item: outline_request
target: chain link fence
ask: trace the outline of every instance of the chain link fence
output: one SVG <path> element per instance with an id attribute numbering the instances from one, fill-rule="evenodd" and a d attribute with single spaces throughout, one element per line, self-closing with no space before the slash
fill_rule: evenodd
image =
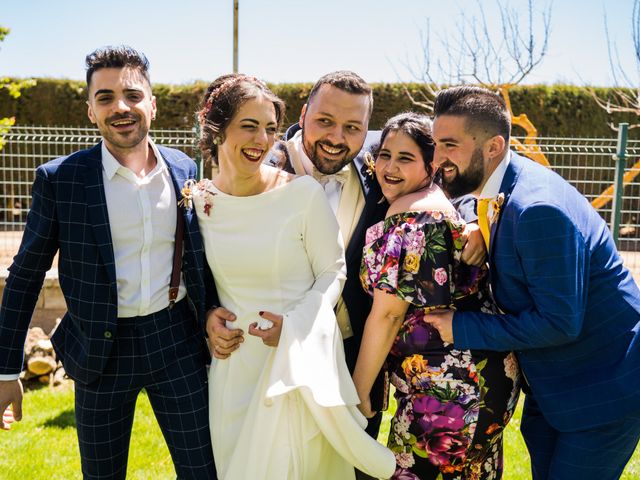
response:
<path id="1" fill-rule="evenodd" d="M 46 161 L 95 145 L 100 139 L 98 131 L 92 128 L 30 127 L 14 126 L 5 137 L 6 145 L 0 152 L 0 251 L 2 267 L 6 267 L 17 250 L 30 202 L 30 191 L 35 168 Z M 616 137 L 610 138 L 538 138 L 538 145 L 551 164 L 553 169 L 577 188 L 590 202 L 601 196 L 607 187 L 613 184 L 615 171 Z M 619 247 L 625 258 L 625 263 L 636 272 L 636 279 L 640 278 L 640 174 L 624 187 L 619 238 Z M 180 149 L 193 158 L 197 152 L 195 145 L 195 132 L 191 130 L 152 130 L 153 139 L 159 144 Z M 627 146 L 627 168 L 637 162 L 640 152 L 640 141 L 630 141 Z M 598 211 L 609 224 L 612 217 L 612 202 L 608 201 Z"/>
<path id="2" fill-rule="evenodd" d="M 35 168 L 52 159 L 94 146 L 101 139 L 97 129 L 86 127 L 64 127 L 14 126 L 4 137 L 6 144 L 0 152 L 0 270 L 10 265 L 13 255 L 17 252 L 31 200 L 31 186 L 35 176 Z M 155 143 L 179 149 L 195 159 L 196 152 L 194 132 L 190 130 L 151 130 Z"/>

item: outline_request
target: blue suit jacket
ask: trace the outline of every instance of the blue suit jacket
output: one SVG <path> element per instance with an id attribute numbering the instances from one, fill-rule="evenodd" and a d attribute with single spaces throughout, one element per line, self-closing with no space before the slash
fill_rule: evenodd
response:
<path id="1" fill-rule="evenodd" d="M 640 409 L 640 293 L 629 271 L 624 267 L 605 222 L 578 191 L 553 171 L 513 153 L 500 189 L 506 197 L 498 221 L 492 226 L 489 257 L 494 295 L 504 314 L 492 315 L 475 312 L 456 312 L 453 321 L 455 347 L 517 352 L 519 361 L 534 397 L 547 420 L 559 431 L 574 431 L 615 421 Z"/>
<path id="2" fill-rule="evenodd" d="M 117 288 L 113 249 L 104 189 L 100 144 L 92 148 L 56 159 L 38 167 L 32 191 L 32 203 L 20 248 L 10 268 L 0 310 L 0 374 L 15 374 L 21 371 L 23 359 L 23 349 L 27 330 L 46 272 L 51 266 L 55 253 L 59 251 L 58 271 L 60 284 L 68 309 L 56 331 L 52 340 L 68 374 L 74 379 L 83 383 L 89 383 L 100 375 L 109 356 L 117 330 Z M 201 323 L 204 317 L 203 249 L 196 218 L 192 210 L 184 211 L 185 235 L 183 270 L 190 304 Z M 177 198 L 186 179 L 195 177 L 196 169 L 194 162 L 181 152 L 158 146 L 170 172 Z"/>

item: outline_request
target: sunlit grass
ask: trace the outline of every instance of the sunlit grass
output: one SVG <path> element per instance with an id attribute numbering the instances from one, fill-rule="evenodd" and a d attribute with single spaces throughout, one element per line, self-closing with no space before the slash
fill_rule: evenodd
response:
<path id="1" fill-rule="evenodd" d="M 0 478 L 8 480 L 67 480 L 82 479 L 75 424 L 73 390 L 69 387 L 61 390 L 52 390 L 45 388 L 27 392 L 23 404 L 23 421 L 13 424 L 11 431 L 0 431 Z M 146 396 L 143 392 L 138 399 L 132 435 L 127 479 L 150 480 L 175 479 L 175 471 L 167 448 Z"/>
<path id="2" fill-rule="evenodd" d="M 15 424 L 10 432 L 0 431 L 0 478 L 8 480 L 69 480 L 81 478 L 79 457 L 73 409 L 73 393 L 71 389 L 53 390 L 44 388 L 26 393 L 23 407 L 24 421 Z M 127 479 L 139 480 L 154 480 L 175 479 L 175 474 L 170 456 L 146 396 L 143 392 L 138 401 L 132 436 Z M 529 456 L 519 431 L 522 401 L 505 433 L 505 465 L 504 478 L 510 480 L 527 480 L 531 478 Z M 640 448 L 638 448 L 621 478 L 625 480 L 634 480 L 640 478 Z M 379 440 L 386 444 L 391 414 L 396 407 L 393 399 L 389 410 L 385 415 Z"/>

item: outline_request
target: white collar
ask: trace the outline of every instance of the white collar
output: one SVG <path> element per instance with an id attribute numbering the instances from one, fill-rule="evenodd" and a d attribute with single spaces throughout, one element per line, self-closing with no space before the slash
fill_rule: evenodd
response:
<path id="1" fill-rule="evenodd" d="M 101 143 L 102 166 L 108 180 L 111 180 L 118 171 L 118 170 L 123 169 L 130 170 L 119 162 L 108 149 L 104 141 Z M 166 168 L 166 164 L 154 142 L 149 138 L 148 142 L 157 160 L 157 166 L 146 176 L 149 176 L 157 170 L 162 170 L 163 172 Z"/>
<path id="2" fill-rule="evenodd" d="M 509 149 L 504 158 L 500 162 L 485 184 L 478 198 L 492 198 L 497 196 L 500 192 L 501 184 L 510 160 L 511 152 Z"/>
<path id="3" fill-rule="evenodd" d="M 311 175 L 314 168 L 313 164 L 307 155 L 303 145 L 302 136 L 302 129 L 297 131 L 292 138 L 293 144 L 294 144 L 298 154 L 298 158 L 299 158 L 306 174 Z"/>

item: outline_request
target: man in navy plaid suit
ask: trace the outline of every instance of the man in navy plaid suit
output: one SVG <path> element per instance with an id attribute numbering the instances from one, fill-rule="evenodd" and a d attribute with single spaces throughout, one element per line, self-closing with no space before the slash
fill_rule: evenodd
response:
<path id="1" fill-rule="evenodd" d="M 208 479 L 216 477 L 209 435 L 206 366 L 209 356 L 203 336 L 204 301 L 203 256 L 196 218 L 187 210 L 178 208 L 181 186 L 197 172 L 194 162 L 181 152 L 155 145 L 147 134 L 157 111 L 149 80 L 147 58 L 129 47 L 106 47 L 87 56 L 88 116 L 99 129 L 104 140 L 93 148 L 48 162 L 37 169 L 32 192 L 32 204 L 20 249 L 9 270 L 0 313 L 0 412 L 11 403 L 16 420 L 21 418 L 22 389 L 18 376 L 22 367 L 25 336 L 47 270 L 59 251 L 59 280 L 68 308 L 51 341 L 69 376 L 75 380 L 75 411 L 83 474 L 86 479 L 124 479 L 136 399 L 141 389 L 145 389 L 170 451 L 179 478 Z M 178 214 L 184 217 L 184 252 L 181 262 L 174 260 Z M 170 302 L 169 289 L 173 270 L 182 269 L 175 306 Z"/>

